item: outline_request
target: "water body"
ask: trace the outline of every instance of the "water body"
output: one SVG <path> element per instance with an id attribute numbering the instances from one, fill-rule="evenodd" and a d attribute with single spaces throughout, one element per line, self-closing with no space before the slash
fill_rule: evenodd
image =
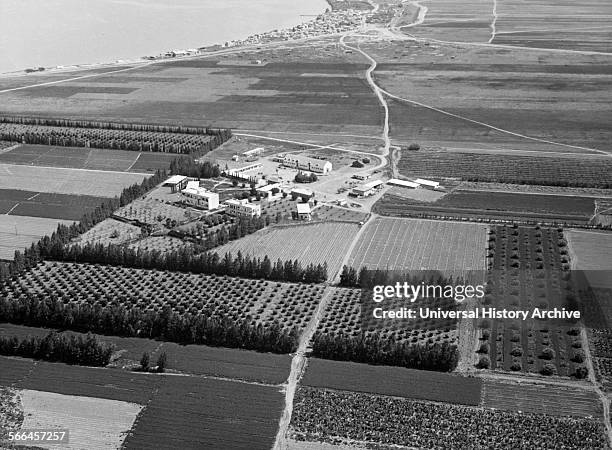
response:
<path id="1" fill-rule="evenodd" d="M 246 37 L 253 34 L 294 26 L 311 18 L 305 16 L 321 14 L 329 7 L 325 0 L 0 0 L 0 73 L 40 66 L 44 67 L 103 62 L 138 58 L 145 55 L 155 55 L 168 50 L 194 48 Z"/>

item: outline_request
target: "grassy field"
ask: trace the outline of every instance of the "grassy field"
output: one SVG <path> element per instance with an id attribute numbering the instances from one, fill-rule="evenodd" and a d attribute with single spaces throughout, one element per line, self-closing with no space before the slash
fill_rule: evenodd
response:
<path id="1" fill-rule="evenodd" d="M 0 259 L 13 260 L 15 250 L 22 250 L 46 235 L 50 234 L 56 229 L 58 224 L 62 223 L 68 225 L 72 223 L 72 221 L 36 217 L 14 216 L 4 214 L 0 216 Z"/>
<path id="2" fill-rule="evenodd" d="M 468 271 L 481 270 L 485 268 L 486 233 L 487 227 L 483 225 L 420 220 L 385 218 L 377 218 L 369 223 L 361 236 L 350 257 L 348 265 L 358 268 L 362 267 L 398 270 L 438 270 L 448 274 L 461 275 Z"/>
<path id="3" fill-rule="evenodd" d="M 61 168 L 53 168 L 6 164 L 0 164 L 0 189 L 10 189 L 59 194 L 76 194 L 100 197 L 113 197 L 120 194 L 124 187 L 141 182 L 145 176 L 140 174 L 102 171 L 95 171 Z"/>
<path id="4" fill-rule="evenodd" d="M 608 271 L 612 270 L 612 233 L 600 232 L 591 232 L 579 230 L 568 230 L 566 233 L 569 245 L 572 252 L 572 257 L 573 267 L 580 270 L 597 271 Z M 608 285 L 612 289 L 612 284 Z"/>
<path id="5" fill-rule="evenodd" d="M 340 268 L 340 264 L 356 233 L 358 228 L 357 224 L 337 223 L 315 223 L 313 224 L 268 228 L 220 247 L 215 250 L 218 254 L 223 255 L 228 252 L 234 255 L 239 251 L 244 255 L 250 255 L 262 258 L 267 255 L 273 263 L 276 259 L 287 260 L 298 260 L 303 265 L 328 263 L 328 276 L 333 277 Z"/>
<path id="6" fill-rule="evenodd" d="M 375 366 L 353 363 L 310 358 L 301 384 L 309 387 L 359 392 L 417 399 L 469 405 L 478 405 L 481 401 L 481 393 L 482 381 L 477 378 L 469 378 L 451 374 L 437 372 L 423 371 L 397 367 Z"/>
<path id="7" fill-rule="evenodd" d="M 37 217 L 78 221 L 85 213 L 93 210 L 105 200 L 104 198 L 85 195 L 78 195 L 46 193 L 8 189 L 0 189 L 0 214 L 23 216 Z"/>
<path id="8" fill-rule="evenodd" d="M 171 160 L 177 155 L 164 153 L 146 153 L 131 151 L 85 148 L 35 145 L 24 144 L 8 152 L 0 153 L 0 163 L 36 166 L 116 171 L 152 172 L 158 169 L 168 169 Z"/>

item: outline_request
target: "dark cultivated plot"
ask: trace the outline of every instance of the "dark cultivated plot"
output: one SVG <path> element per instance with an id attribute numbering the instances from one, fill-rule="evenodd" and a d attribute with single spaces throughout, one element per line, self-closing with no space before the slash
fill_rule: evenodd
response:
<path id="1" fill-rule="evenodd" d="M 93 210 L 106 199 L 93 196 L 46 193 L 5 189 L 0 189 L 0 213 L 6 214 L 10 212 L 11 215 L 38 217 L 69 220 L 78 220 L 87 212 Z"/>
<path id="2" fill-rule="evenodd" d="M 55 85 L 49 86 L 35 87 L 24 90 L 23 93 L 28 96 L 39 97 L 53 97 L 66 98 L 78 94 L 128 94 L 138 89 L 133 87 L 103 87 L 77 86 Z"/>
<path id="3" fill-rule="evenodd" d="M 356 363 L 335 361 L 310 358 L 302 384 L 307 386 L 340 390 L 361 392 L 451 403 L 471 405 L 479 405 L 481 397 L 482 380 L 477 378 L 469 378 L 445 373 L 415 370 L 411 369 L 385 366 L 374 366 Z"/>
<path id="4" fill-rule="evenodd" d="M 124 442 L 125 447 L 131 449 L 169 449 L 206 448 L 215 449 L 228 448 L 267 449 L 273 446 L 276 433 L 283 406 L 283 397 L 278 389 L 263 386 L 194 377 L 172 377 L 166 377 L 152 401 L 138 417 L 134 426 Z"/>

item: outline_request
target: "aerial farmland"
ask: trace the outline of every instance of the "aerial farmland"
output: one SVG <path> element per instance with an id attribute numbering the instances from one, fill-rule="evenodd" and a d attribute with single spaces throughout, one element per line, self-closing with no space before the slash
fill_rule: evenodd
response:
<path id="1" fill-rule="evenodd" d="M 97 65 L 37 67 L 0 76 L 0 448 L 43 448 L 276 449 L 420 448 L 427 449 L 603 449 L 612 447 L 612 112 L 612 7 L 602 0 L 588 2 L 495 0 L 443 1 L 327 0 L 328 11 L 299 17 L 301 24 L 209 45 Z M 51 442 L 39 442 L 41 430 L 52 430 Z"/>

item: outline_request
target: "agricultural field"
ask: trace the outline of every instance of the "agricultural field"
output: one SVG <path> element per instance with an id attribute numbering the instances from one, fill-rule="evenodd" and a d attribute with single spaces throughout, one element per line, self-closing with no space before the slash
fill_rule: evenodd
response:
<path id="1" fill-rule="evenodd" d="M 215 315 L 237 320 L 250 318 L 257 323 L 270 324 L 277 322 L 288 330 L 305 327 L 315 309 L 324 290 L 324 286 L 272 282 L 264 280 L 251 280 L 229 277 L 149 270 L 85 264 L 45 262 L 13 282 L 9 282 L 2 290 L 7 299 L 21 299 L 33 294 L 53 295 L 66 302 L 81 304 L 85 303 L 103 306 L 120 304 L 127 307 L 160 312 L 166 305 L 179 313 L 199 314 L 209 309 Z"/>
<path id="2" fill-rule="evenodd" d="M 88 244 L 101 244 L 105 245 L 112 244 L 119 245 L 140 238 L 141 234 L 141 229 L 134 225 L 114 219 L 108 218 L 93 227 L 73 240 L 73 244 L 84 246 Z"/>
<path id="3" fill-rule="evenodd" d="M 458 223 L 411 219 L 378 218 L 368 223 L 349 259 L 348 265 L 358 269 L 362 267 L 409 271 L 436 270 L 455 277 L 462 276 L 471 271 L 481 271 L 485 269 L 485 259 L 487 226 L 478 224 Z"/>
<path id="4" fill-rule="evenodd" d="M 196 210 L 181 208 L 155 199 L 147 198 L 145 199 L 138 199 L 119 209 L 113 215 L 114 217 L 149 225 L 166 225 L 171 228 L 194 220 L 202 214 Z"/>
<path id="5" fill-rule="evenodd" d="M 46 218 L 78 221 L 87 212 L 93 211 L 96 207 L 100 205 L 105 199 L 101 197 L 83 195 L 67 194 L 61 194 L 26 191 L 10 189 L 0 189 L 0 214 Z"/>
<path id="6" fill-rule="evenodd" d="M 539 384 L 521 380 L 517 382 L 504 380 L 484 379 L 482 391 L 482 406 L 487 408 L 535 414 L 544 414 L 558 416 L 567 416 L 603 418 L 603 412 L 601 403 L 595 392 L 577 387 L 549 384 Z"/>
<path id="7" fill-rule="evenodd" d="M 612 188 L 612 160 L 606 156 L 594 155 L 570 155 L 560 156 L 556 155 L 545 156 L 526 155 L 516 156 L 508 153 L 502 157 L 498 154 L 457 152 L 447 151 L 403 151 L 398 162 L 398 171 L 405 176 L 417 176 L 423 178 L 457 178 L 473 181 L 544 185 Z"/>
<path id="8" fill-rule="evenodd" d="M 570 229 L 565 232 L 572 258 L 572 266 L 574 269 L 588 271 L 608 271 L 612 270 L 612 233 L 608 232 L 592 232 L 584 230 L 576 230 Z M 608 287 L 612 288 L 612 284 L 604 284 L 600 287 Z"/>
<path id="9" fill-rule="evenodd" d="M 339 222 L 351 222 L 356 223 L 365 222 L 369 214 L 358 211 L 328 205 L 324 205 L 313 209 L 313 219 L 328 222 L 332 221 Z"/>
<path id="10" fill-rule="evenodd" d="M 125 438 L 124 445 L 130 448 L 158 448 L 163 449 L 186 448 L 196 443 L 199 448 L 272 447 L 282 409 L 282 395 L 277 387 L 186 376 L 167 376 L 106 369 L 98 369 L 23 359 L 0 357 L 3 369 L 0 373 L 0 385 L 22 389 L 74 396 L 89 404 L 103 404 L 97 399 L 108 399 L 123 403 L 136 404 L 144 407 L 129 432 L 120 437 Z M 192 426 L 202 422 L 207 426 Z M 108 427 L 101 427 L 101 432 Z"/>
<path id="11" fill-rule="evenodd" d="M 320 264 L 327 263 L 329 277 L 333 278 L 340 268 L 341 262 L 359 228 L 356 224 L 340 223 L 312 223 L 312 224 L 275 227 L 265 229 L 217 248 L 216 252 L 221 256 L 228 252 L 234 255 L 239 251 L 243 254 L 262 258 L 267 255 L 272 262 L 279 260 L 297 260 L 304 266 L 311 264 Z"/>
<path id="12" fill-rule="evenodd" d="M 316 332 L 326 335 L 341 335 L 355 338 L 376 331 L 385 341 L 418 344 L 450 343 L 455 345 L 458 339 L 457 320 L 451 319 L 426 319 L 380 320 L 372 318 L 372 306 L 371 293 L 367 294 L 360 289 L 342 288 L 333 288 L 332 297 L 325 310 Z M 449 307 L 450 305 L 436 303 L 434 307 Z M 420 306 L 432 306 L 423 304 Z"/>
<path id="13" fill-rule="evenodd" d="M 494 221 L 511 222 L 516 221 L 531 222 L 541 222 L 551 224 L 567 224 L 584 225 L 588 224 L 595 208 L 595 199 L 591 197 L 585 197 L 504 192 L 465 191 L 459 190 L 451 193 L 432 203 L 420 202 L 405 198 L 387 194 L 375 204 L 375 211 L 383 215 L 387 215 L 403 217 L 428 217 L 441 219 L 483 221 Z"/>
<path id="14" fill-rule="evenodd" d="M 18 391 L 23 409 L 24 418 L 21 428 L 26 429 L 48 429 L 57 428 L 69 430 L 69 444 L 61 447 L 68 449 L 120 447 L 126 434 L 132 427 L 137 416 L 144 407 L 140 405 L 114 400 L 58 394 L 49 392 L 30 390 Z"/>
<path id="15" fill-rule="evenodd" d="M 586 418 L 560 417 L 542 414 L 521 413 L 439 403 L 426 402 L 385 396 L 300 387 L 296 395 L 291 423 L 291 434 L 294 439 L 301 441 L 325 442 L 335 444 L 355 442 L 364 446 L 377 445 L 428 448 L 547 448 L 554 446 L 569 449 L 604 449 L 607 445 L 602 421 Z"/>
<path id="16" fill-rule="evenodd" d="M 193 244 L 184 241 L 180 239 L 168 236 L 150 236 L 133 242 L 128 245 L 128 247 L 136 251 L 141 250 L 150 252 L 157 251 L 162 254 L 166 253 L 177 252 L 185 248 L 189 248 L 193 247 Z"/>
<path id="17" fill-rule="evenodd" d="M 481 394 L 482 380 L 478 378 L 470 378 L 452 374 L 395 367 L 366 365 L 357 363 L 310 358 L 301 384 L 308 387 L 358 392 L 416 399 L 436 401 L 475 406 L 481 404 Z"/>
<path id="18" fill-rule="evenodd" d="M 82 170 L 81 169 L 53 168 L 7 164 L 0 163 L 0 189 L 10 189 L 48 193 L 67 194 L 72 195 L 76 194 L 90 196 L 111 198 L 121 194 L 125 187 L 141 182 L 147 176 L 135 173 Z"/>
<path id="19" fill-rule="evenodd" d="M 99 341 L 115 346 L 115 351 L 107 367 L 115 369 L 125 369 L 129 370 L 139 366 L 140 358 L 144 352 L 149 352 L 152 361 L 156 361 L 161 352 L 165 352 L 167 356 L 167 372 L 192 375 L 203 375 L 274 384 L 279 384 L 287 380 L 292 358 L 288 355 L 282 355 L 238 349 L 211 347 L 203 345 L 185 345 L 142 338 L 121 337 L 101 335 L 95 335 Z M 30 336 L 43 337 L 49 333 L 49 329 L 2 323 L 0 327 L 0 337 L 16 337 L 23 339 Z M 62 331 L 63 334 L 81 336 L 85 334 L 69 331 Z"/>
<path id="20" fill-rule="evenodd" d="M 487 286 L 488 293 L 485 297 L 484 305 L 499 309 L 533 311 L 534 308 L 545 309 L 559 308 L 576 309 L 574 290 L 569 272 L 570 266 L 569 254 L 563 232 L 559 229 L 496 226 L 492 228 L 489 237 L 489 268 Z M 538 373 L 546 375 L 574 376 L 584 367 L 585 357 L 579 330 L 575 322 L 568 319 L 537 319 L 529 318 L 525 320 L 500 319 L 484 320 L 479 324 L 482 329 L 481 344 L 478 350 L 492 369 Z"/>
<path id="21" fill-rule="evenodd" d="M 158 169 L 167 169 L 172 159 L 177 156 L 173 154 L 131 151 L 74 147 L 22 144 L 10 151 L 0 153 L 0 163 L 48 167 L 56 167 L 127 172 L 153 172 Z"/>
<path id="22" fill-rule="evenodd" d="M 40 240 L 43 236 L 51 234 L 56 229 L 59 224 L 71 225 L 72 221 L 36 217 L 16 216 L 4 214 L 0 216 L 0 260 L 13 260 L 15 250 L 23 251 L 23 249 Z"/>

